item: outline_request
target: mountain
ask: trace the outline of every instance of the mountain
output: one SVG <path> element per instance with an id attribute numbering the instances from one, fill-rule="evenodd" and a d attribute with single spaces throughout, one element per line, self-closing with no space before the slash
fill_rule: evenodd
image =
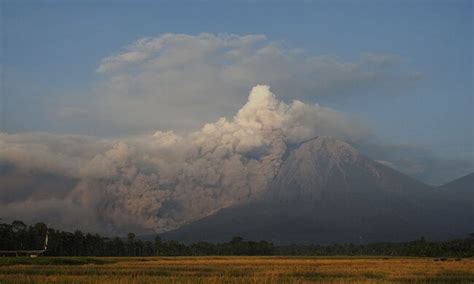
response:
<path id="1" fill-rule="evenodd" d="M 453 195 L 461 199 L 465 199 L 473 201 L 474 199 L 474 173 L 471 173 L 467 175 L 441 186 L 441 190 L 443 190 L 447 193 L 451 195 Z"/>
<path id="2" fill-rule="evenodd" d="M 163 239 L 173 239 L 186 242 L 205 241 L 226 241 L 236 235 L 251 240 L 270 240 L 278 244 L 291 243 L 316 243 L 325 244 L 346 242 L 361 243 L 384 241 L 398 241 L 418 239 L 422 236 L 432 239 L 446 239 L 464 236 L 474 231 L 474 222 L 473 199 L 460 198 L 451 192 L 426 185 L 395 170 L 374 161 L 360 154 L 348 144 L 329 137 L 318 137 L 294 147 L 286 153 L 282 164 L 270 187 L 263 196 L 235 206 L 223 209 L 212 215 L 184 226 L 176 230 L 162 234 Z"/>

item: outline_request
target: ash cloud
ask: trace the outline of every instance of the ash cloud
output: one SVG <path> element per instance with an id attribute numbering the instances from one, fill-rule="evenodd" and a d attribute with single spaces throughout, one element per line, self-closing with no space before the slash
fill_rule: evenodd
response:
<path id="1" fill-rule="evenodd" d="M 218 210 L 260 195 L 266 190 L 271 179 L 275 176 L 287 147 L 319 135 L 333 136 L 348 141 L 357 141 L 362 137 L 366 137 L 368 130 L 337 111 L 317 105 L 311 105 L 295 100 L 288 104 L 277 99 L 266 85 L 257 85 L 251 91 L 247 102 L 232 119 L 222 118 L 214 122 L 206 124 L 199 130 L 179 134 L 172 131 L 158 131 L 151 135 L 136 136 L 122 139 L 103 139 L 85 136 L 57 135 L 37 133 L 27 134 L 0 134 L 0 164 L 4 170 L 0 176 L 1 192 L 9 192 L 8 197 L 0 195 L 0 216 L 5 219 L 42 220 L 63 228 L 79 227 L 85 230 L 107 233 L 122 233 L 132 229 L 138 232 L 162 232 L 176 228 L 187 222 L 207 216 Z M 48 181 L 56 186 L 50 191 L 32 186 L 29 195 L 25 190 L 28 186 L 21 183 L 22 177 Z M 129 60 L 143 60 L 138 57 L 130 57 Z"/>
<path id="2" fill-rule="evenodd" d="M 273 90 L 286 100 L 298 99 L 308 101 L 323 97 L 330 98 L 356 96 L 362 96 L 369 91 L 379 91 L 380 95 L 400 90 L 400 86 L 411 86 L 420 76 L 408 70 L 401 57 L 394 54 L 363 54 L 351 61 L 328 55 L 312 55 L 270 40 L 263 35 L 203 34 L 196 35 L 180 34 L 164 34 L 159 36 L 139 39 L 113 54 L 103 58 L 96 68 L 98 82 L 91 89 L 58 98 L 58 102 L 52 102 L 56 116 L 50 119 L 54 125 L 49 127 L 68 133 L 73 129 L 92 135 L 122 135 L 126 133 L 138 134 L 156 129 L 189 131 L 217 118 L 236 112 L 245 101 L 248 87 L 263 83 L 271 85 Z"/>

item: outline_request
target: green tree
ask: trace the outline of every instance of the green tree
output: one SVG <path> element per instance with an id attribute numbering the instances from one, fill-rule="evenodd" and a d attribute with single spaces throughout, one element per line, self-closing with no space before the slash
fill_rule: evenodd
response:
<path id="1" fill-rule="evenodd" d="M 134 256 L 136 255 L 135 248 L 135 239 L 136 235 L 134 233 L 130 232 L 127 235 L 127 252 L 129 256 Z"/>
<path id="2" fill-rule="evenodd" d="M 154 254 L 157 255 L 161 255 L 163 247 L 163 245 L 161 237 L 158 235 L 156 235 L 154 241 Z"/>

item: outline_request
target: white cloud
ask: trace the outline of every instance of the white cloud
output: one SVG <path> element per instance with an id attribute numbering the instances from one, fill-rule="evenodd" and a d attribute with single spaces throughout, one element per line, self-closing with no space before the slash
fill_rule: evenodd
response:
<path id="1" fill-rule="evenodd" d="M 392 84 L 389 90 L 417 79 L 400 68 L 401 60 L 398 55 L 386 54 L 366 54 L 352 61 L 344 60 L 326 55 L 313 56 L 301 51 L 288 48 L 269 40 L 263 35 L 208 34 L 204 33 L 199 35 L 176 34 L 166 34 L 156 37 L 139 39 L 119 52 L 102 59 L 96 70 L 102 81 L 92 94 L 77 96 L 76 101 L 63 103 L 75 106 L 75 110 L 66 107 L 59 112 L 63 128 L 69 125 L 73 128 L 85 129 L 77 124 L 94 125 L 92 134 L 102 133 L 104 135 L 130 133 L 136 134 L 157 129 L 168 130 L 188 130 L 238 110 L 238 106 L 245 102 L 245 94 L 250 87 L 259 84 L 268 84 L 285 99 L 311 99 L 323 96 L 337 96 L 358 95 L 375 88 Z M 86 114 L 78 118 L 77 114 Z"/>

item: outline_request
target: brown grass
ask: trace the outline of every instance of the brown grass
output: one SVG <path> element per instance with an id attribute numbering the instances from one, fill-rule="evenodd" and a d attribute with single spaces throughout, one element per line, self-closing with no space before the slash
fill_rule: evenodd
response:
<path id="1" fill-rule="evenodd" d="M 14 262 L 0 261 L 0 283 L 128 283 L 312 283 L 317 282 L 334 283 L 474 283 L 474 259 L 436 261 L 432 258 L 355 258 L 280 257 L 158 257 L 156 258 L 96 258 L 88 264 L 72 265 L 59 264 L 57 259 L 51 257 L 51 265 L 44 258 L 41 263 L 34 261 Z"/>

